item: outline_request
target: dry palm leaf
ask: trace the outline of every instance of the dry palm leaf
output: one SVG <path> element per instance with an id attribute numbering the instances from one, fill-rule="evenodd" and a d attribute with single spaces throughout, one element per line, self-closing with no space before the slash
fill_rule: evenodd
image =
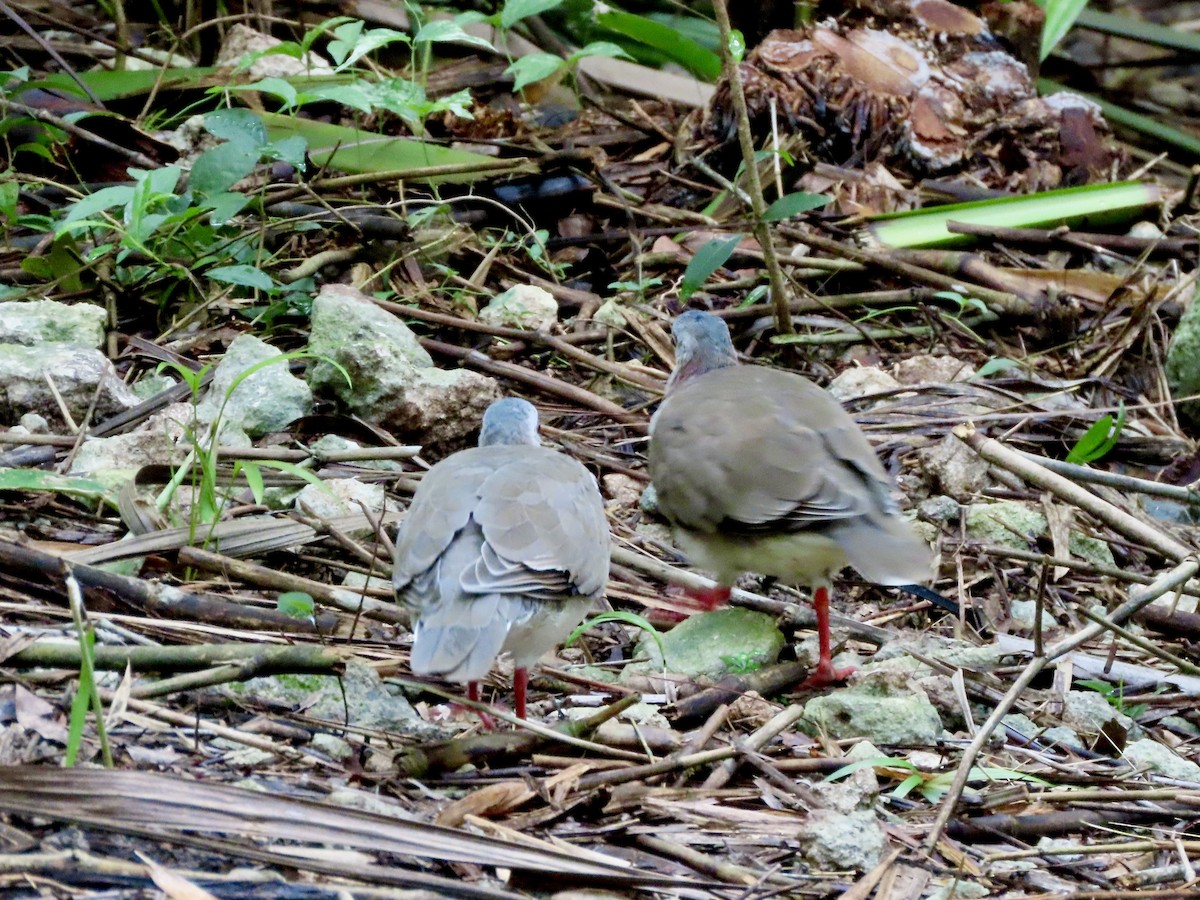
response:
<path id="1" fill-rule="evenodd" d="M 112 830 L 149 831 L 167 840 L 185 833 L 353 848 L 372 852 L 541 872 L 631 886 L 696 884 L 679 879 L 631 869 L 624 861 L 600 862 L 593 853 L 585 857 L 506 842 L 449 828 L 417 822 L 408 822 L 359 810 L 346 809 L 309 800 L 275 796 L 224 785 L 208 784 L 147 772 L 95 769 L 67 769 L 33 766 L 0 767 L 0 810 L 73 822 Z"/>

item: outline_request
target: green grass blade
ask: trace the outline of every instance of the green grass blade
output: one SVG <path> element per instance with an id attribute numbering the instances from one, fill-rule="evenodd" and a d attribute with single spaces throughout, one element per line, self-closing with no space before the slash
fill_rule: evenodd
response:
<path id="1" fill-rule="evenodd" d="M 1009 197 L 942 206 L 876 218 L 867 229 L 868 235 L 879 245 L 897 248 L 930 247 L 969 243 L 975 240 L 972 236 L 950 233 L 945 222 L 952 221 L 1000 227 L 1048 228 L 1065 224 L 1075 227 L 1100 228 L 1108 224 L 1123 223 L 1163 200 L 1161 190 L 1153 184 L 1138 182 L 1122 182 L 1063 189 L 1024 196 Z"/>

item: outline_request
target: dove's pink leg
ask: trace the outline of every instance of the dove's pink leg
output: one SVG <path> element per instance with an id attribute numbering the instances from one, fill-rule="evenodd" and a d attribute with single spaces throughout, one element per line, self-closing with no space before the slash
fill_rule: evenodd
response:
<path id="1" fill-rule="evenodd" d="M 514 670 L 513 684 L 514 690 L 514 704 L 517 717 L 523 720 L 526 720 L 526 699 L 529 676 L 527 668 L 521 667 Z"/>
<path id="2" fill-rule="evenodd" d="M 816 688 L 843 681 L 853 672 L 854 668 L 834 669 L 832 661 L 830 627 L 830 607 L 829 588 L 824 585 L 815 588 L 813 595 L 813 605 L 817 620 L 819 647 L 819 656 L 817 668 L 801 685 L 802 688 Z"/>

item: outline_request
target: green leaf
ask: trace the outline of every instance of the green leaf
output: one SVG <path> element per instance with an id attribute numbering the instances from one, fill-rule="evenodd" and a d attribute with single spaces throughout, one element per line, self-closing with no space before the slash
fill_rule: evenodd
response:
<path id="1" fill-rule="evenodd" d="M 10 468 L 0 468 L 0 491 L 17 491 L 47 493 L 58 493 L 90 500 L 100 500 L 115 506 L 116 502 L 115 493 L 101 481 L 84 477 L 63 475 L 38 469 Z"/>
<path id="2" fill-rule="evenodd" d="M 207 114 L 204 119 L 205 129 L 215 137 L 222 140 L 255 148 L 259 148 L 267 143 L 267 132 L 260 117 L 250 110 L 241 108 L 227 108 L 213 111 Z"/>
<path id="3" fill-rule="evenodd" d="M 1071 28 L 1088 4 L 1089 0 L 1034 0 L 1045 9 L 1045 18 L 1042 31 L 1039 61 L 1045 60 Z"/>
<path id="4" fill-rule="evenodd" d="M 1007 358 L 991 358 L 970 377 L 973 379 L 983 379 L 995 374 L 1013 369 L 1019 369 L 1023 367 L 1020 362 Z"/>
<path id="5" fill-rule="evenodd" d="M 687 266 L 680 287 L 680 298 L 686 300 L 691 296 L 729 259 L 744 236 L 740 233 L 726 238 L 710 240 L 699 248 Z"/>
<path id="6" fill-rule="evenodd" d="M 235 475 L 240 474 L 244 477 L 247 483 L 256 504 L 262 505 L 265 494 L 265 486 L 260 467 L 256 462 L 246 461 L 240 461 L 235 468 Z"/>
<path id="7" fill-rule="evenodd" d="M 263 116 L 272 142 L 296 135 L 304 136 L 310 148 L 309 155 L 315 165 L 333 167 L 349 173 L 394 172 L 438 166 L 479 167 L 479 171 L 466 171 L 451 175 L 422 178 L 427 182 L 471 182 L 487 176 L 495 168 L 495 158 L 402 137 L 390 138 L 344 126 L 264 112 Z"/>
<path id="8" fill-rule="evenodd" d="M 275 77 L 267 77 L 255 82 L 242 85 L 233 85 L 229 89 L 246 92 L 255 91 L 268 94 L 279 99 L 285 109 L 296 106 L 298 95 L 297 89 L 288 81 Z M 223 92 L 226 88 L 220 88 Z"/>
<path id="9" fill-rule="evenodd" d="M 234 142 L 227 142 L 205 151 L 196 158 L 189 179 L 189 185 L 197 194 L 208 196 L 225 192 L 252 172 L 261 155 L 260 147 Z"/>
<path id="10" fill-rule="evenodd" d="M 836 781 L 864 768 L 885 767 L 916 771 L 916 766 L 904 758 L 882 757 L 874 757 L 853 762 L 836 770 L 826 777 L 825 781 Z"/>
<path id="11" fill-rule="evenodd" d="M 407 34 L 396 30 L 385 28 L 375 28 L 364 31 L 364 23 L 355 20 L 334 29 L 335 39 L 329 42 L 327 50 L 331 58 L 337 62 L 336 71 L 341 71 L 347 68 L 369 53 L 393 43 L 399 42 L 407 44 L 411 42 Z"/>
<path id="12" fill-rule="evenodd" d="M 500 14 L 500 27 L 504 30 L 509 30 L 522 19 L 548 11 L 561 5 L 564 0 L 506 0 Z"/>
<path id="13" fill-rule="evenodd" d="M 622 47 L 614 43 L 606 41 L 599 41 L 589 43 L 569 56 L 568 64 L 573 64 L 583 58 L 600 56 L 614 58 L 621 58 L 632 59 Z"/>
<path id="14" fill-rule="evenodd" d="M 665 24 L 645 17 L 614 9 L 602 3 L 595 3 L 594 20 L 601 26 L 616 32 L 640 44 L 653 48 L 705 81 L 715 82 L 721 75 L 721 62 L 719 56 L 695 41 L 681 34 L 677 29 Z"/>
<path id="15" fill-rule="evenodd" d="M 129 185 L 116 185 L 101 189 L 81 198 L 71 205 L 66 214 L 56 227 L 56 234 L 61 234 L 76 227 L 86 220 L 90 221 L 95 214 L 127 203 L 134 197 L 134 188 Z"/>
<path id="16" fill-rule="evenodd" d="M 265 291 L 276 291 L 278 287 L 270 276 L 254 266 L 246 265 L 234 265 L 210 269 L 205 274 L 211 279 L 225 283 L 254 288 Z"/>
<path id="17" fill-rule="evenodd" d="M 728 45 L 728 50 L 731 58 L 735 64 L 741 62 L 745 55 L 747 47 L 744 35 L 739 29 L 731 29 Z"/>
<path id="18" fill-rule="evenodd" d="M 893 798 L 902 799 L 908 795 L 913 789 L 919 786 L 923 783 L 924 779 L 922 775 L 918 773 L 914 773 L 906 778 L 892 791 Z"/>
<path id="19" fill-rule="evenodd" d="M 514 78 L 513 91 L 519 91 L 527 85 L 538 82 L 555 74 L 567 66 L 566 61 L 557 55 L 543 52 L 529 54 L 516 60 L 503 73 Z"/>
<path id="20" fill-rule="evenodd" d="M 1039 193 L 968 202 L 876 217 L 866 231 L 878 245 L 896 248 L 929 247 L 968 244 L 975 240 L 972 236 L 952 233 L 946 228 L 947 220 L 1002 227 L 1056 227 L 1061 224 L 1094 228 L 1126 221 L 1147 208 L 1162 202 L 1163 194 L 1158 186 L 1148 183 L 1127 181 L 1110 184 L 1098 184 Z"/>
<path id="21" fill-rule="evenodd" d="M 470 34 L 465 30 L 461 21 L 463 17 L 459 16 L 452 20 L 437 20 L 429 22 L 422 26 L 413 37 L 413 44 L 454 43 L 474 47 L 490 52 L 495 52 L 493 45 L 482 37 Z"/>
<path id="22" fill-rule="evenodd" d="M 0 183 L 0 214 L 11 224 L 15 224 L 18 218 L 19 184 L 14 180 L 6 180 Z"/>
<path id="23" fill-rule="evenodd" d="M 1075 444 L 1066 456 L 1066 462 L 1082 465 L 1099 460 L 1114 448 L 1125 421 L 1125 408 L 1122 400 L 1120 401 L 1118 415 L 1115 423 L 1111 415 L 1105 415 L 1095 422 Z"/>
<path id="24" fill-rule="evenodd" d="M 829 203 L 831 198 L 827 196 L 805 192 L 794 192 L 780 197 L 769 206 L 764 215 L 764 219 L 769 222 L 780 221 L 816 209 L 820 209 Z"/>
<path id="25" fill-rule="evenodd" d="M 250 198 L 244 194 L 237 192 L 224 192 L 204 198 L 202 206 L 210 211 L 210 220 L 213 225 L 221 225 L 228 222 L 250 203 Z"/>
<path id="26" fill-rule="evenodd" d="M 277 598 L 277 610 L 291 618 L 307 621 L 311 621 L 314 617 L 315 607 L 315 602 L 312 596 L 304 592 L 296 591 L 281 593 Z"/>

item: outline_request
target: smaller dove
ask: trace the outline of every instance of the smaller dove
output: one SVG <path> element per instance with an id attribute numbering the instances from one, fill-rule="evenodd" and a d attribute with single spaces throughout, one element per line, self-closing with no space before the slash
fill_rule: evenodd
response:
<path id="1" fill-rule="evenodd" d="M 491 403 L 484 415 L 478 446 L 452 454 L 431 468 L 422 479 L 396 537 L 393 583 L 399 600 L 415 611 L 411 671 L 468 685 L 468 697 L 478 701 L 478 681 L 486 675 L 501 652 L 513 654 L 515 713 L 524 720 L 529 667 L 566 637 L 604 591 L 609 571 L 610 537 L 604 505 L 594 477 L 576 460 L 539 444 L 537 410 L 524 399 L 508 398 Z"/>

